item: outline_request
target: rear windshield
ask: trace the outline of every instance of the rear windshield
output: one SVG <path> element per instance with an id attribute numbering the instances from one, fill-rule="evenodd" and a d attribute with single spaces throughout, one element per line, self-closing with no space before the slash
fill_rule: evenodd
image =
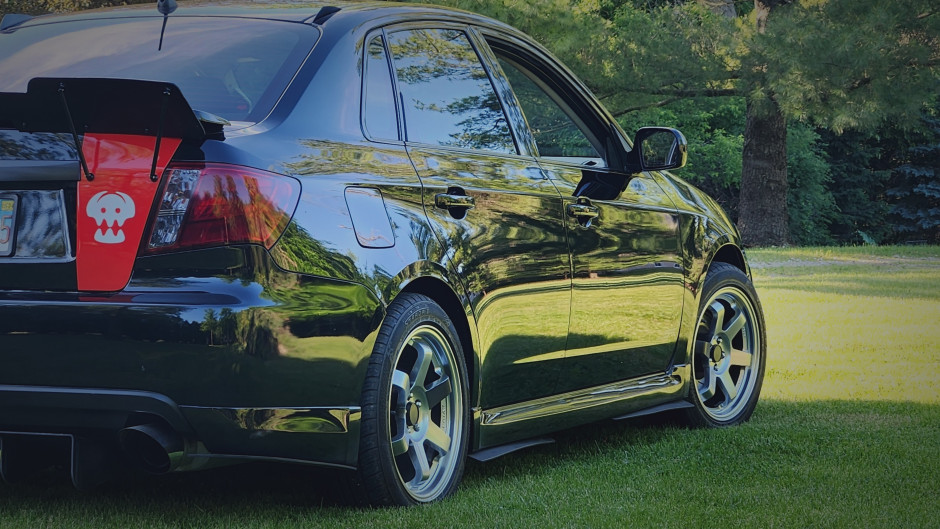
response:
<path id="1" fill-rule="evenodd" d="M 24 27 L 0 34 L 0 92 L 25 92 L 30 79 L 37 77 L 79 77 L 124 78 L 175 83 L 193 108 L 215 114 L 234 122 L 256 122 L 268 114 L 319 37 L 319 30 L 309 25 L 257 19 L 197 17 L 169 17 L 161 40 L 162 17 L 142 17 L 60 22 Z"/>

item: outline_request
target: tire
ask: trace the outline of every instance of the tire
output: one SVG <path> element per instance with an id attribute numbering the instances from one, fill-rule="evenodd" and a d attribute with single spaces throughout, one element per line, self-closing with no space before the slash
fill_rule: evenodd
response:
<path id="1" fill-rule="evenodd" d="M 470 428 L 467 372 L 461 345 L 455 328 L 443 309 L 427 296 L 404 292 L 391 304 L 378 336 L 368 368 L 362 395 L 361 435 L 357 476 L 357 502 L 378 506 L 384 505 L 403 506 L 434 502 L 455 492 L 463 474 Z"/>
<path id="2" fill-rule="evenodd" d="M 720 427 L 737 425 L 748 420 L 756 407 L 763 380 L 766 361 L 766 331 L 761 305 L 751 282 L 746 275 L 733 265 L 722 263 L 713 263 L 705 280 L 695 332 L 691 362 L 692 374 L 690 397 L 693 407 L 684 410 L 686 422 L 693 426 Z"/>

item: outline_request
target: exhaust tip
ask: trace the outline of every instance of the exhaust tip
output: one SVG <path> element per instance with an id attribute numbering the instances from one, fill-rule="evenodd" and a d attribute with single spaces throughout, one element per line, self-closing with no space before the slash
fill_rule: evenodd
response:
<path id="1" fill-rule="evenodd" d="M 119 442 L 125 453 L 142 468 L 148 472 L 155 474 L 163 474 L 169 472 L 178 466 L 184 455 L 184 445 L 182 436 L 168 427 L 157 424 L 142 424 L 122 429 L 119 433 Z"/>

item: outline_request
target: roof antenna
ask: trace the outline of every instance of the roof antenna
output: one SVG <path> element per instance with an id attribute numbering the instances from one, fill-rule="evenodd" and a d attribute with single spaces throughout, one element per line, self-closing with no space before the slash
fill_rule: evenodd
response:
<path id="1" fill-rule="evenodd" d="M 162 50 L 162 45 L 165 29 L 169 14 L 173 12 L 177 9 L 177 4 L 176 0 L 157 0 L 157 10 L 164 15 L 159 44 L 158 45 L 158 51 Z"/>

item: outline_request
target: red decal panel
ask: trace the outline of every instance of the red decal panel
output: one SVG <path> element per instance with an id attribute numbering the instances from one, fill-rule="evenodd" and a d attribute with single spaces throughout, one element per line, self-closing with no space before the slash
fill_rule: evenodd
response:
<path id="1" fill-rule="evenodd" d="M 122 289 L 128 282 L 158 185 L 149 178 L 155 138 L 146 136 L 106 134 L 85 134 L 82 149 L 94 178 L 91 182 L 83 178 L 78 185 L 77 230 L 76 258 L 78 289 L 84 291 L 114 291 Z M 171 138 L 162 138 L 156 173 L 160 176 L 182 140 Z"/>

